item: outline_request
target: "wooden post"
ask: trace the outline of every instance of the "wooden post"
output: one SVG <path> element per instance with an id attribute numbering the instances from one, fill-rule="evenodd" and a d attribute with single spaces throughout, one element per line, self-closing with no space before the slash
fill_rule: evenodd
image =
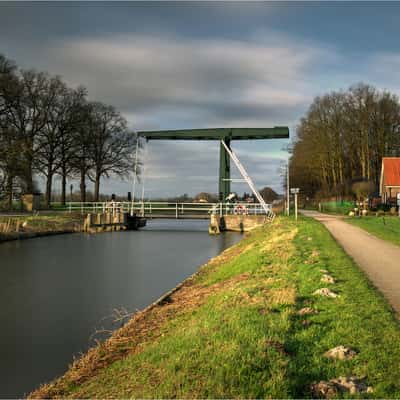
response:
<path id="1" fill-rule="evenodd" d="M 91 223 L 91 214 L 87 214 L 87 215 L 84 221 L 84 229 L 82 229 L 86 232 L 89 232 Z"/>

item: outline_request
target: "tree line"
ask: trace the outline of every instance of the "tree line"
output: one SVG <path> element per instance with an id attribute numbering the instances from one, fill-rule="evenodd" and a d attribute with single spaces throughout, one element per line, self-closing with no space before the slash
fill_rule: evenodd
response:
<path id="1" fill-rule="evenodd" d="M 67 178 L 78 178 L 80 182 L 80 200 L 86 202 L 87 180 L 92 181 L 94 185 L 94 200 L 98 201 L 100 193 L 100 183 L 102 178 L 114 175 L 125 177 L 134 172 L 134 159 L 135 147 L 138 143 L 134 134 L 128 130 L 126 119 L 112 106 L 89 100 L 87 90 L 82 86 L 71 88 L 58 76 L 52 76 L 47 73 L 21 69 L 12 61 L 0 54 L 0 200 L 5 198 L 8 208 L 12 206 L 13 193 L 34 193 L 37 189 L 34 178 L 37 173 L 45 178 L 45 194 L 46 204 L 50 207 L 53 179 L 57 175 L 61 177 L 61 202 L 65 205 Z"/>
<path id="2" fill-rule="evenodd" d="M 316 97 L 297 127 L 297 136 L 289 151 L 291 152 L 290 165 L 290 181 L 292 187 L 299 187 L 305 195 L 312 197 L 344 196 L 350 194 L 352 185 L 356 182 L 370 182 L 376 190 L 379 184 L 382 156 L 400 156 L 400 105 L 398 96 L 385 90 L 381 91 L 372 86 L 361 83 L 351 87 L 345 91 L 335 91 L 320 97 Z"/>

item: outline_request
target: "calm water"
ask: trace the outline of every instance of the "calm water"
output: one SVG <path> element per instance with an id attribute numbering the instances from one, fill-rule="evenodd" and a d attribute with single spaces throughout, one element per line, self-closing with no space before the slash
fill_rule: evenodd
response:
<path id="1" fill-rule="evenodd" d="M 21 397 L 42 383 L 62 374 L 75 355 L 85 350 L 94 340 L 89 338 L 98 329 L 111 327 L 113 309 L 124 308 L 130 312 L 144 307 L 191 274 L 202 264 L 239 240 L 241 234 L 229 233 L 218 236 L 208 236 L 206 221 L 155 221 L 139 232 L 119 232 L 90 235 L 79 234 L 58 236 L 0 244 L 0 397 Z"/>

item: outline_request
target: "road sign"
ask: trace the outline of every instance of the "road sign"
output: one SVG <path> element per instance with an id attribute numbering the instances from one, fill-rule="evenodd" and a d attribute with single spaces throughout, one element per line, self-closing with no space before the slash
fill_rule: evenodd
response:
<path id="1" fill-rule="evenodd" d="M 290 191 L 292 194 L 296 194 L 300 192 L 298 191 L 301 189 L 297 188 L 291 188 Z"/>

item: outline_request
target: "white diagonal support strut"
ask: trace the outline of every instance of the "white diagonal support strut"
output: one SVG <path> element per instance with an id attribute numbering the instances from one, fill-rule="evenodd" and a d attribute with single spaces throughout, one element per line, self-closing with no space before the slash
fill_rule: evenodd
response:
<path id="1" fill-rule="evenodd" d="M 255 196 L 264 210 L 266 214 L 268 219 L 272 221 L 274 219 L 275 215 L 265 202 L 261 195 L 255 186 L 252 180 L 239 160 L 235 153 L 228 147 L 222 138 L 221 142 L 235 164 L 239 170 L 243 178 L 247 183 Z"/>

